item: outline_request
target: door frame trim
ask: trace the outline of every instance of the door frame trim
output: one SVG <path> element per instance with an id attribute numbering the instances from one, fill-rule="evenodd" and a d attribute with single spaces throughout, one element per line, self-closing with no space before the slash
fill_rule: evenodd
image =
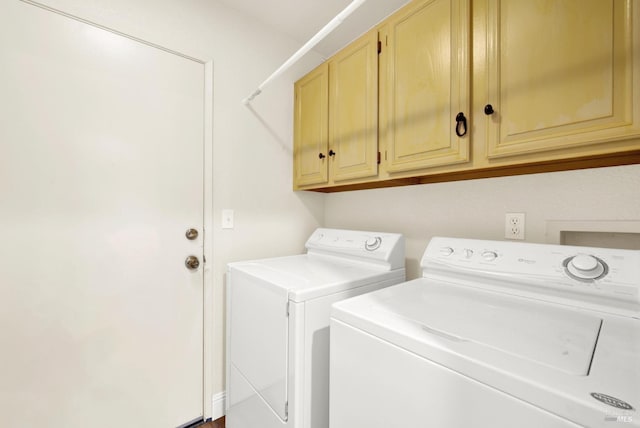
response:
<path id="1" fill-rule="evenodd" d="M 213 405 L 211 397 L 213 397 L 213 354 L 214 318 L 213 314 L 214 298 L 214 274 L 213 263 L 214 259 L 213 246 L 213 219 L 214 215 L 213 192 L 213 91 L 214 84 L 213 61 L 204 62 L 204 77 L 205 83 L 204 106 L 204 191 L 203 199 L 204 205 L 203 219 L 204 229 L 204 242 L 203 253 L 205 261 L 203 275 L 203 381 L 203 416 L 205 421 L 213 417 Z"/>

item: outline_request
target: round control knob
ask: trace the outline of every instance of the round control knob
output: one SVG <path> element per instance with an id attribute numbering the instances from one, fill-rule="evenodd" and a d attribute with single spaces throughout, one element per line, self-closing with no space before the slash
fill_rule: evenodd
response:
<path id="1" fill-rule="evenodd" d="M 442 247 L 439 251 L 441 255 L 445 256 L 449 256 L 454 253 L 454 249 L 450 247 Z"/>
<path id="2" fill-rule="evenodd" d="M 369 238 L 365 243 L 365 249 L 368 251 L 373 251 L 377 249 L 381 246 L 382 240 L 382 238 L 378 237 L 372 237 L 374 238 Z"/>
<path id="3" fill-rule="evenodd" d="M 600 278 L 606 273 L 606 269 L 604 263 L 595 257 L 590 255 L 586 255 L 577 255 L 569 259 L 566 265 L 566 269 L 570 275 L 577 279 L 584 279 L 588 280 Z"/>
<path id="4" fill-rule="evenodd" d="M 470 249 L 464 249 L 464 253 L 465 257 L 466 258 L 468 259 L 472 257 L 474 252 Z"/>
<path id="5" fill-rule="evenodd" d="M 492 251 L 485 251 L 481 254 L 483 258 L 483 259 L 487 261 L 491 261 L 495 260 L 498 256 L 496 252 Z"/>
<path id="6" fill-rule="evenodd" d="M 597 259 L 592 256 L 588 255 L 578 255 L 571 259 L 570 264 L 577 269 L 581 271 L 591 271 L 596 270 L 599 264 Z"/>

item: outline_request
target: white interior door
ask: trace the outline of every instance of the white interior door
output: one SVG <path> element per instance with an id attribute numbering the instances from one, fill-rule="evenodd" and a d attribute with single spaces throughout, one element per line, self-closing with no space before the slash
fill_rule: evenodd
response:
<path id="1" fill-rule="evenodd" d="M 0 414 L 1 425 L 16 427 L 174 427 L 203 416 L 203 268 L 187 271 L 184 258 L 192 253 L 202 259 L 203 239 L 203 175 L 204 65 L 168 52 L 16 0 L 6 0 L 0 7 Z M 201 232 L 195 241 L 186 240 L 185 229 L 193 227 Z"/>

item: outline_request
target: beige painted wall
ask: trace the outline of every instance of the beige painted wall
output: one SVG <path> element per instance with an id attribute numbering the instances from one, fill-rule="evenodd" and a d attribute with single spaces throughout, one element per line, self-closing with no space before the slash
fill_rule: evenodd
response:
<path id="1" fill-rule="evenodd" d="M 409 279 L 420 275 L 419 261 L 430 238 L 434 236 L 446 236 L 502 240 L 504 235 L 504 216 L 506 212 L 526 212 L 526 241 L 546 243 L 546 220 L 640 220 L 640 165 L 485 179 L 394 188 L 327 194 L 325 202 L 325 225 L 329 227 L 378 230 L 403 233 L 406 238 L 407 272 Z"/>
<path id="2" fill-rule="evenodd" d="M 302 252 L 305 238 L 319 225 L 348 228 L 401 232 L 407 237 L 408 275 L 413 278 L 419 275 L 419 259 L 431 236 L 444 235 L 488 239 L 502 239 L 504 212 L 525 212 L 527 216 L 527 241 L 545 242 L 545 221 L 563 219 L 596 220 L 640 220 L 640 166 L 633 166 L 447 183 L 322 195 L 310 192 L 292 192 L 292 82 L 322 60 L 311 53 L 293 71 L 274 82 L 253 104 L 254 112 L 239 102 L 299 47 L 301 43 L 289 39 L 214 0 L 41 0 L 49 6 L 162 46 L 214 63 L 214 294 L 214 394 L 224 390 L 224 268 L 229 261 Z M 220 210 L 224 208 L 235 209 L 236 228 L 232 230 L 220 229 Z"/>
<path id="3" fill-rule="evenodd" d="M 292 121 L 293 81 L 322 60 L 316 55 L 310 54 L 289 74 L 273 82 L 253 104 L 254 112 L 242 104 L 241 100 L 247 96 L 301 45 L 297 42 L 285 37 L 214 0 L 42 0 L 44 4 L 64 12 L 205 61 L 212 60 L 214 64 L 214 275 L 214 318 L 213 395 L 224 390 L 224 276 L 226 263 L 231 261 L 303 252 L 305 240 L 314 229 L 323 223 L 323 194 L 292 193 Z M 220 228 L 220 215 L 223 208 L 235 209 L 235 229 L 226 231 Z"/>

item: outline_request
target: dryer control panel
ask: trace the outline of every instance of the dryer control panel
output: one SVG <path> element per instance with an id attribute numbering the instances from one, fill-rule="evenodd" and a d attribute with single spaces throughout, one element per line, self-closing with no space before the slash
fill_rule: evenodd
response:
<path id="1" fill-rule="evenodd" d="M 421 264 L 424 276 L 450 277 L 470 286 L 566 303 L 570 302 L 590 305 L 612 312 L 640 317 L 640 251 L 587 247 L 583 247 L 436 237 L 431 240 L 423 256 Z"/>
<path id="2" fill-rule="evenodd" d="M 391 270 L 404 268 L 405 262 L 404 238 L 402 234 L 319 228 L 310 236 L 305 245 L 309 254 L 318 254 L 335 256 L 372 263 Z"/>

